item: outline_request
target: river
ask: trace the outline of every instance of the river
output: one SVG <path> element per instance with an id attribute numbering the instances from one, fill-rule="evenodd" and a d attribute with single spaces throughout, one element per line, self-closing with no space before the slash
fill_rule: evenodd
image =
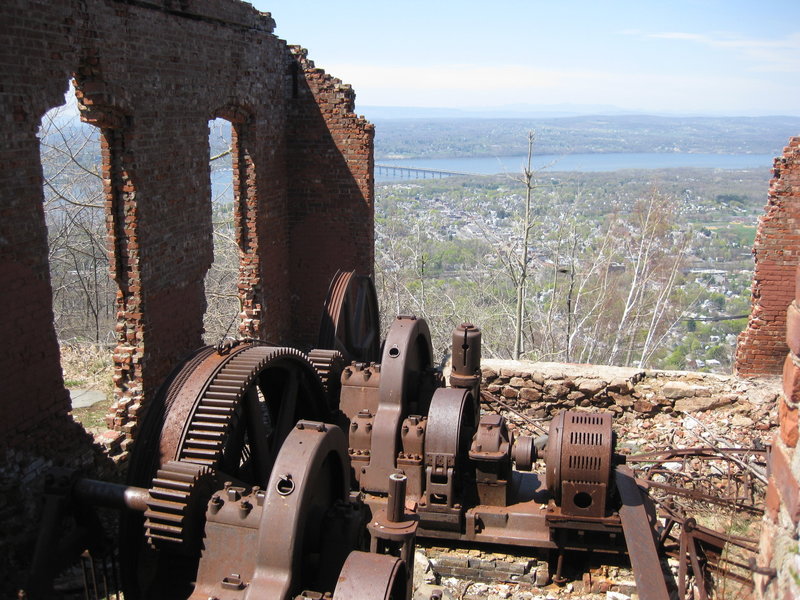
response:
<path id="1" fill-rule="evenodd" d="M 734 169 L 771 168 L 774 156 L 765 154 L 700 154 L 678 153 L 588 153 L 564 155 L 534 155 L 533 166 L 538 171 L 605 172 L 626 169 L 696 168 Z M 438 158 L 434 159 L 377 159 L 376 164 L 478 174 L 520 173 L 527 157 L 523 156 L 506 156 L 500 157 Z M 396 180 L 401 177 L 376 173 L 376 181 Z"/>

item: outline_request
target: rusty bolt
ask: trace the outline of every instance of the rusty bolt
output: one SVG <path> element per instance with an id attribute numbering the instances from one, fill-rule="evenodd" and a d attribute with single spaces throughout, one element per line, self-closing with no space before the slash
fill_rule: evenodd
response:
<path id="1" fill-rule="evenodd" d="M 219 495 L 215 495 L 211 498 L 210 505 L 211 503 L 210 509 L 212 513 L 216 514 L 220 509 L 224 503 L 223 499 Z"/>
<path id="2" fill-rule="evenodd" d="M 253 508 L 252 504 L 248 501 L 243 501 L 240 505 L 239 509 L 240 515 L 243 518 L 247 516 L 252 509 Z"/>

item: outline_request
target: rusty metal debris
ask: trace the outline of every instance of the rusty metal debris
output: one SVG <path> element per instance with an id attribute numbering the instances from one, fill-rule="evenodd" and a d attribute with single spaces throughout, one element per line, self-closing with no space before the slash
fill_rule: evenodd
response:
<path id="1" fill-rule="evenodd" d="M 667 554 L 678 559 L 678 592 L 681 599 L 687 597 L 689 574 L 693 576 L 693 586 L 699 599 L 709 598 L 715 583 L 712 572 L 717 580 L 734 582 L 743 589 L 752 591 L 753 561 L 757 552 L 757 540 L 744 536 L 736 536 L 719 529 L 698 524 L 696 516 L 705 512 L 704 506 L 712 505 L 728 511 L 738 520 L 757 519 L 763 514 L 764 487 L 762 478 L 758 476 L 768 459 L 766 449 L 698 446 L 690 448 L 673 448 L 626 457 L 629 463 L 636 467 L 640 484 L 652 490 L 650 495 L 657 504 L 662 521 L 661 542 Z"/>
<path id="2" fill-rule="evenodd" d="M 603 552 L 629 556 L 642 600 L 667 600 L 671 588 L 684 595 L 690 571 L 703 598 L 709 568 L 744 580 L 748 562 L 725 552 L 731 546 L 752 552 L 752 542 L 696 524 L 690 502 L 708 500 L 749 512 L 758 512 L 758 464 L 764 457 L 756 451 L 714 447 L 668 450 L 625 458 L 616 452 L 611 414 L 575 410 L 559 413 L 547 427 L 529 422 L 547 437 L 516 436 L 501 414 L 480 414 L 480 329 L 465 322 L 453 331 L 453 368 L 447 388 L 440 370 L 434 367 L 428 323 L 411 315 L 396 318 L 379 353 L 377 307 L 371 280 L 339 272 L 331 285 L 322 318 L 319 348 L 306 353 L 252 341 L 199 349 L 164 382 L 142 422 L 132 454 L 127 486 L 72 477 L 52 491 L 34 567 L 47 572 L 48 541 L 54 537 L 59 518 L 76 507 L 86 515 L 94 505 L 123 511 L 120 556 L 125 598 L 216 600 L 257 598 L 359 600 L 411 598 L 414 544 L 417 537 L 478 544 L 501 544 L 550 555 L 553 581 L 563 582 L 566 557 L 577 552 Z M 679 558 L 678 582 L 662 566 L 665 552 Z M 32 584 L 30 598 L 47 598 L 44 585 Z"/>
<path id="3" fill-rule="evenodd" d="M 748 448 L 728 448 L 692 447 L 667 449 L 626 457 L 629 464 L 635 465 L 641 479 L 645 480 L 648 487 L 663 491 L 663 495 L 673 498 L 682 497 L 754 514 L 763 514 L 762 502 L 764 487 L 762 480 L 754 475 L 752 470 L 739 468 L 746 460 L 765 466 L 767 461 L 767 451 Z"/>

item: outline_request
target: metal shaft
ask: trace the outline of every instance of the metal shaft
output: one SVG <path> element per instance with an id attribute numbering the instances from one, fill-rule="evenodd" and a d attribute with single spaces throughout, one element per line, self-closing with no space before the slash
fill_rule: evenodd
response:
<path id="1" fill-rule="evenodd" d="M 80 479 L 75 483 L 74 490 L 75 497 L 93 505 L 118 509 L 128 509 L 143 512 L 147 511 L 147 502 L 149 495 L 148 489 L 88 479 Z"/>
<path id="2" fill-rule="evenodd" d="M 405 512 L 405 502 L 407 478 L 404 474 L 392 473 L 389 477 L 389 483 L 387 505 L 386 513 L 388 521 L 394 523 L 403 521 Z"/>

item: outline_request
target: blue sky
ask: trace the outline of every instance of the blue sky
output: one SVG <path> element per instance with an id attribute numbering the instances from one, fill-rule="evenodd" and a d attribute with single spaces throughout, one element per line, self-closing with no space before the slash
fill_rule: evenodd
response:
<path id="1" fill-rule="evenodd" d="M 352 1 L 255 0 L 256 9 L 273 13 L 278 37 L 307 48 L 316 65 L 355 87 L 358 105 L 465 108 L 502 107 L 512 105 L 611 105 L 627 110 L 666 114 L 673 113 L 740 115 L 800 114 L 800 3 L 796 0 L 659 0 L 548 0 L 452 1 L 448 0 Z"/>

